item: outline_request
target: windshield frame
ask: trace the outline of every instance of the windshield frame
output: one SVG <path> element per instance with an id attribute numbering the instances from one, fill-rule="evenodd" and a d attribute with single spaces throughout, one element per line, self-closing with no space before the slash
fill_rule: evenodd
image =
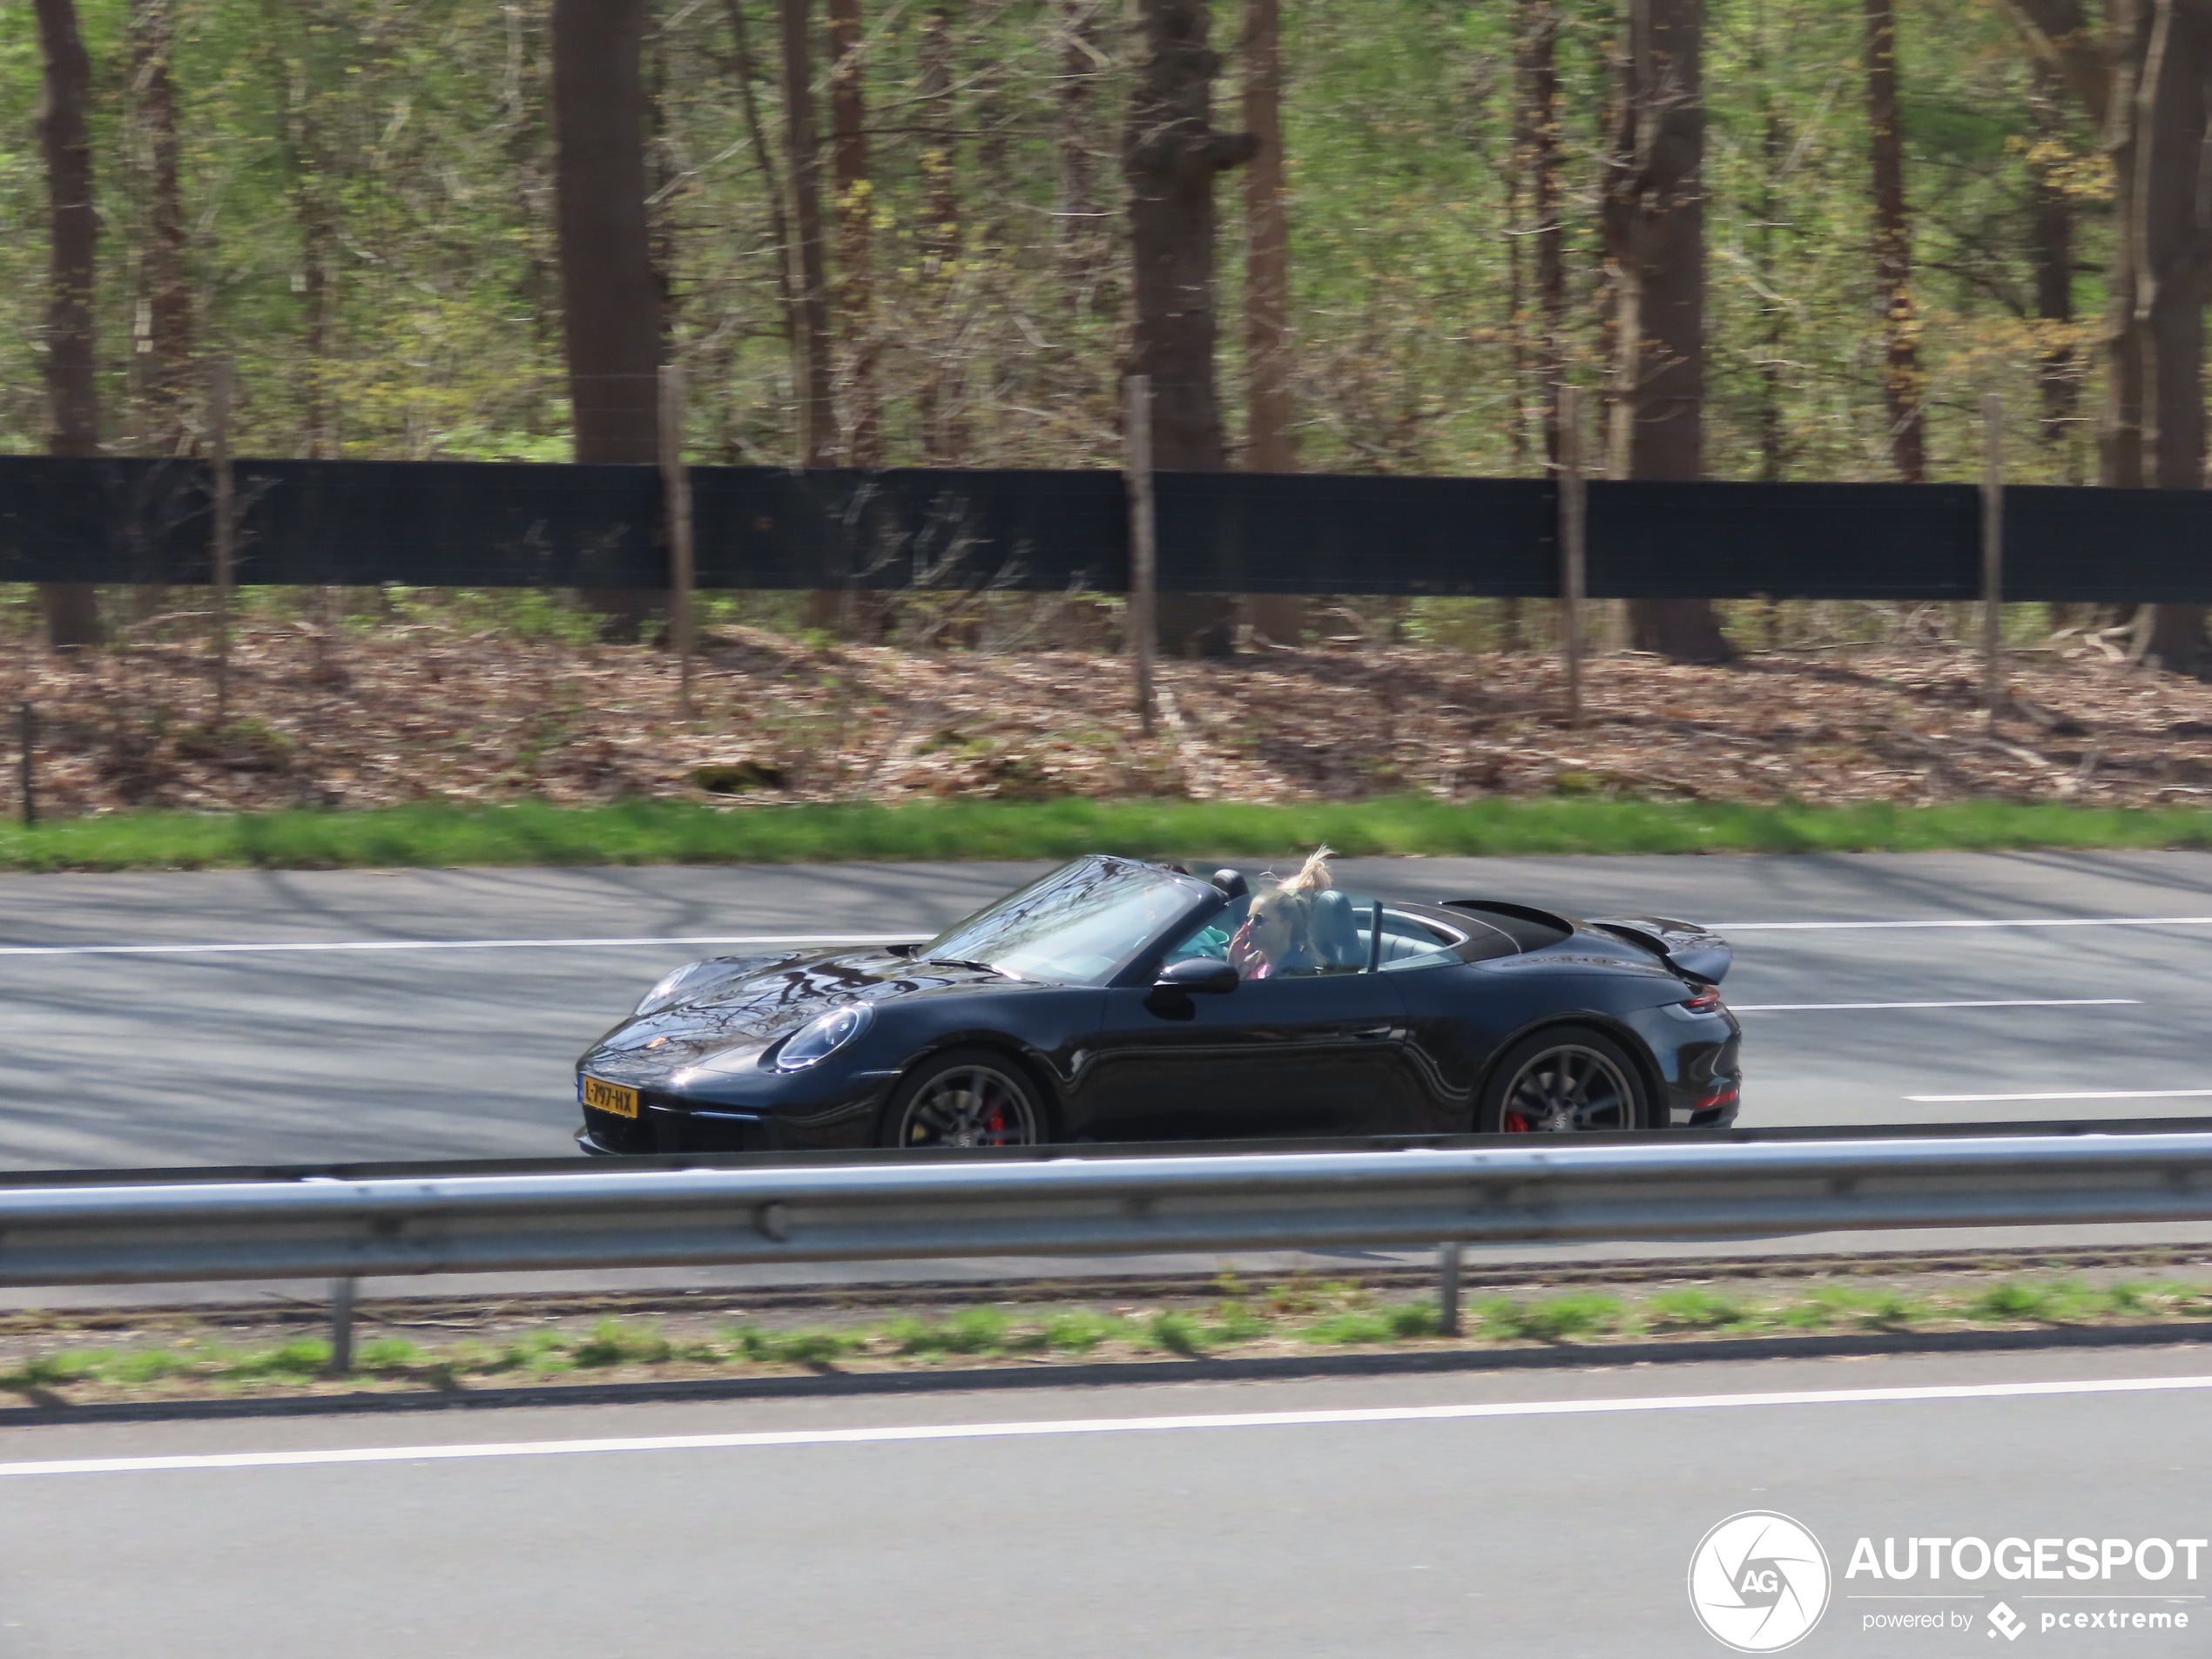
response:
<path id="1" fill-rule="evenodd" d="M 955 949 L 951 942 L 993 912 L 1018 901 L 1022 896 L 1080 867 L 1112 865 L 1143 873 L 1165 887 L 1183 891 L 1189 903 L 1098 977 L 1084 980 L 1042 979 L 1026 973 L 1019 976 L 1022 982 L 1078 988 L 1115 988 L 1139 983 L 1149 985 L 1157 975 L 1157 962 L 1171 943 L 1227 902 L 1225 896 L 1207 880 L 1143 860 L 1109 854 L 1089 854 L 1064 863 L 974 912 L 912 950 L 912 959 L 920 961 L 947 952 L 990 961 L 988 950 L 979 954 L 972 945 Z"/>

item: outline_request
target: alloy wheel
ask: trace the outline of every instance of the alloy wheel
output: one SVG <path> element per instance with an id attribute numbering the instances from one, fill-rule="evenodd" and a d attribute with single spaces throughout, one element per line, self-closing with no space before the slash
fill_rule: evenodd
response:
<path id="1" fill-rule="evenodd" d="M 929 1079 L 907 1103 L 900 1118 L 896 1144 L 910 1147 L 941 1145 L 958 1147 L 1033 1145 L 1042 1142 L 1037 1111 L 1026 1089 L 1006 1074 L 984 1065 L 962 1065 L 951 1068 Z"/>
<path id="2" fill-rule="evenodd" d="M 1636 1092 L 1619 1064 L 1610 1056 L 1586 1045 L 1566 1043 L 1539 1052 L 1522 1065 L 1504 1095 L 1499 1127 L 1507 1133 L 1556 1133 L 1629 1130 L 1637 1127 Z"/>

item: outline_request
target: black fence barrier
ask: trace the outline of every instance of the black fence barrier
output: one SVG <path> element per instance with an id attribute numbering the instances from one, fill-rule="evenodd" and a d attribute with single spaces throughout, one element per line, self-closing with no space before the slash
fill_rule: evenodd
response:
<path id="1" fill-rule="evenodd" d="M 240 583 L 661 589 L 668 582 L 658 474 L 648 466 L 248 460 L 237 462 Z M 819 470 L 701 467 L 692 469 L 698 586 L 708 589 L 1126 590 L 1127 515 L 1122 477 L 1113 471 Z M 1551 480 L 1171 473 L 1157 478 L 1160 587 L 1170 590 L 1544 597 L 1558 592 L 1557 490 Z M 1588 593 L 1596 597 L 1692 597 L 1950 601 L 1979 597 L 1978 494 L 1971 485 L 1593 482 L 1588 488 Z M 210 470 L 196 460 L 0 457 L 0 581 L 194 584 L 210 581 Z M 2016 486 L 2006 491 L 2005 597 L 2022 601 L 2212 602 L 2212 492 Z"/>

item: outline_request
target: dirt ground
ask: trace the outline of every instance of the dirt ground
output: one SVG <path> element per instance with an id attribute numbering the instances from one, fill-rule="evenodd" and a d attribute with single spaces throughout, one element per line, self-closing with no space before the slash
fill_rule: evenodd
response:
<path id="1" fill-rule="evenodd" d="M 2110 644 L 2074 635 L 2014 653 L 2006 670 L 2012 695 L 1993 733 L 1984 724 L 1979 659 L 1955 645 L 1753 653 L 1726 667 L 1686 667 L 1627 651 L 1597 656 L 1585 669 L 1583 728 L 1567 726 L 1560 665 L 1547 656 L 1344 642 L 1160 666 L 1160 732 L 1138 734 L 1127 659 L 1069 650 L 1015 653 L 813 643 L 759 628 L 710 630 L 695 676 L 695 718 L 678 718 L 676 661 L 666 649 L 531 640 L 434 620 L 341 638 L 301 623 L 262 621 L 240 630 L 220 720 L 205 639 L 135 644 L 62 656 L 20 646 L 5 679 L 10 699 L 35 705 L 41 805 L 62 817 L 132 808 L 261 809 L 300 804 L 363 808 L 422 799 L 600 802 L 627 794 L 764 802 L 916 799 L 1174 796 L 1267 802 L 1426 793 L 1443 799 L 1614 793 L 1673 799 L 1933 802 L 1978 797 L 2132 805 L 2212 799 L 2212 685 L 2118 661 Z"/>

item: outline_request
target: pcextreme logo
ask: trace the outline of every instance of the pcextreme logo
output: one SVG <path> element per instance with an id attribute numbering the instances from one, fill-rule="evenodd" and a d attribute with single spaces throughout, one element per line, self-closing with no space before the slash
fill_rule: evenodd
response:
<path id="1" fill-rule="evenodd" d="M 1703 1628 L 1720 1642 L 1739 1653 L 1777 1653 L 1799 1642 L 1818 1622 L 1831 1599 L 1831 1573 L 1824 1551 L 1809 1530 L 1791 1518 L 1771 1512 L 1749 1511 L 1723 1519 L 1703 1537 L 1693 1554 L 1689 1572 L 1689 1594 L 1693 1610 Z"/>

